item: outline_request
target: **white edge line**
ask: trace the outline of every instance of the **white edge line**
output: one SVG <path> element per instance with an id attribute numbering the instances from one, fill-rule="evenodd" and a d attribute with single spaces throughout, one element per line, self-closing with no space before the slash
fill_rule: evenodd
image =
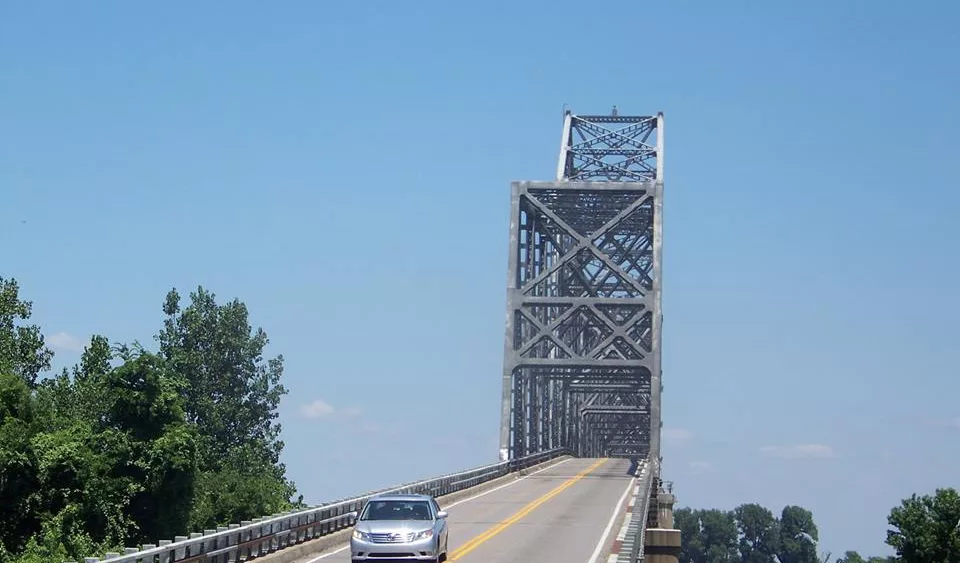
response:
<path id="1" fill-rule="evenodd" d="M 621 511 L 622 506 L 625 500 L 635 485 L 635 479 L 631 479 L 617 503 L 611 516 L 595 549 L 587 563 L 596 563 L 604 547 L 612 529 Z"/>
<path id="2" fill-rule="evenodd" d="M 542 472 L 556 467 L 574 458 L 568 458 L 542 468 L 510 482 L 501 485 L 494 488 L 464 499 L 462 499 L 447 506 L 443 509 L 448 509 L 463 503 L 479 498 L 517 483 L 527 478 Z M 347 544 L 333 551 L 327 552 L 305 562 L 306 563 L 313 563 L 342 552 L 350 548 L 350 543 Z"/>

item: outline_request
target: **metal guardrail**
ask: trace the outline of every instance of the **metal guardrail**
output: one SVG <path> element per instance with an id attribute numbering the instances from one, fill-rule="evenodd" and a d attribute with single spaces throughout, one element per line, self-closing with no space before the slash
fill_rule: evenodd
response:
<path id="1" fill-rule="evenodd" d="M 658 474 L 655 461 L 645 460 L 639 464 L 635 475 L 641 482 L 639 493 L 639 498 L 635 499 L 633 510 L 630 514 L 627 529 L 622 548 L 617 557 L 617 563 L 638 563 L 644 560 L 645 533 L 647 528 L 648 512 L 650 508 L 651 496 L 657 492 L 653 490 L 656 485 L 654 477 Z"/>
<path id="2" fill-rule="evenodd" d="M 97 563 L 103 560 L 112 563 L 236 563 L 253 559 L 354 526 L 356 516 L 367 500 L 376 495 L 390 492 L 405 493 L 424 493 L 439 497 L 464 490 L 567 454 L 567 449 L 560 448 L 494 464 L 368 493 L 364 495 L 308 508 L 256 519 L 185 536 L 177 536 L 174 541 L 162 540 L 157 545 L 145 544 L 138 548 L 126 548 L 125 553 L 107 553 L 103 558 L 87 557 L 83 559 L 84 563 Z"/>

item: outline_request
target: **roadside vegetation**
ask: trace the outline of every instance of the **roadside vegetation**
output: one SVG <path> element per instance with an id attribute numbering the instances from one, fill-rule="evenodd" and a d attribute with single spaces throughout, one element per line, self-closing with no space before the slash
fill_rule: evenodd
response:
<path id="1" fill-rule="evenodd" d="M 238 300 L 218 304 L 213 294 L 199 287 L 184 304 L 175 288 L 157 303 L 159 329 L 153 349 L 95 334 L 86 346 L 78 364 L 57 374 L 48 374 L 54 354 L 47 346 L 41 328 L 30 323 L 32 303 L 22 297 L 17 280 L 0 278 L 0 500 L 0 563 L 54 563 L 92 556 L 220 526 L 289 509 L 302 503 L 279 458 L 283 448 L 277 410 L 282 395 L 283 356 L 264 360 L 267 334 L 249 325 L 247 307 Z"/>
<path id="2" fill-rule="evenodd" d="M 682 508 L 674 512 L 674 527 L 681 530 L 682 553 L 680 563 L 960 563 L 960 496 L 954 488 L 944 488 L 927 495 L 912 495 L 890 511 L 886 543 L 895 550 L 896 556 L 862 556 L 854 550 L 835 558 L 831 553 L 818 554 L 819 533 L 812 512 L 799 506 L 786 506 L 778 517 L 771 511 L 757 504 L 745 504 L 729 511 L 713 509 L 701 510 Z"/>

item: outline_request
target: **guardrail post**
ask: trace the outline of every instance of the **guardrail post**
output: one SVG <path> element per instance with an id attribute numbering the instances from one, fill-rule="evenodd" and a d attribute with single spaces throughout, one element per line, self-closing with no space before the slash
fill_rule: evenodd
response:
<path id="1" fill-rule="evenodd" d="M 208 538 L 204 536 L 209 536 L 217 532 L 215 529 L 204 529 L 203 534 L 204 537 L 200 554 L 206 554 L 216 549 L 216 539 Z M 209 561 L 209 557 L 207 560 Z"/>
<path id="2" fill-rule="evenodd" d="M 227 536 L 226 546 L 237 546 L 236 548 L 227 552 L 223 563 L 235 562 L 239 562 L 240 552 L 239 554 L 240 532 L 238 531 Z M 238 530 L 241 524 L 230 524 L 228 529 L 234 530 Z"/>
<path id="3" fill-rule="evenodd" d="M 159 559 L 159 563 L 173 563 L 173 549 L 166 551 L 160 555 Z M 158 543 L 159 547 L 164 547 L 168 546 L 173 542 L 170 540 L 159 540 Z"/>
<path id="4" fill-rule="evenodd" d="M 220 533 L 228 530 L 230 528 L 223 526 L 218 526 L 216 529 L 217 537 L 212 541 L 212 545 L 208 546 L 207 551 L 219 550 L 228 546 L 229 544 L 229 537 L 219 535 Z M 226 563 L 228 561 L 229 553 L 222 553 L 224 554 L 213 556 L 211 563 L 216 563 L 219 561 Z"/>
<path id="5" fill-rule="evenodd" d="M 305 541 L 309 541 L 315 538 L 316 528 L 317 514 L 316 512 L 312 512 L 307 515 L 305 524 L 307 524 L 304 530 L 304 537 Z"/>
<path id="6" fill-rule="evenodd" d="M 330 511 L 328 508 L 320 511 L 319 515 L 321 520 L 319 527 L 320 535 L 322 536 L 327 534 L 330 528 L 331 523 L 326 520 L 330 517 Z"/>
<path id="7" fill-rule="evenodd" d="M 240 535 L 239 542 L 241 546 L 238 550 L 236 562 L 242 559 L 250 559 L 252 551 L 251 546 L 248 542 L 251 540 L 251 532 L 248 528 L 253 522 L 249 520 L 241 521 L 241 528 L 245 530 Z"/>
<path id="8" fill-rule="evenodd" d="M 186 557 L 186 546 L 181 545 L 174 550 L 173 561 L 180 561 Z M 175 536 L 174 541 L 175 543 L 179 544 L 188 540 L 188 536 Z"/>
<path id="9" fill-rule="evenodd" d="M 344 513 L 343 505 L 337 505 L 334 509 L 334 514 L 332 515 L 338 517 L 334 522 L 334 530 L 338 531 L 344 527 L 342 517 Z"/>
<path id="10" fill-rule="evenodd" d="M 259 556 L 262 548 L 262 541 L 258 541 L 262 534 L 262 529 L 258 526 L 255 527 L 250 530 L 250 536 L 249 557 L 254 558 Z M 255 524 L 259 523 L 262 519 L 256 518 L 251 522 Z"/>
<path id="11" fill-rule="evenodd" d="M 292 530 L 292 523 L 290 517 L 280 521 L 277 532 L 280 532 L 277 538 L 278 550 L 283 549 L 291 545 L 290 539 Z"/>
<path id="12" fill-rule="evenodd" d="M 193 557 L 202 554 L 201 548 L 202 549 L 200 542 L 193 542 L 188 545 L 188 553 L 185 555 L 188 557 Z M 198 532 L 190 533 L 190 540 L 195 540 L 199 538 L 202 538 L 203 534 Z"/>
<path id="13" fill-rule="evenodd" d="M 271 553 L 275 552 L 279 544 L 279 539 L 276 535 L 280 527 L 276 522 L 271 521 L 268 523 L 263 525 L 262 528 L 266 537 L 266 553 Z M 277 515 L 271 515 L 271 519 Z"/>

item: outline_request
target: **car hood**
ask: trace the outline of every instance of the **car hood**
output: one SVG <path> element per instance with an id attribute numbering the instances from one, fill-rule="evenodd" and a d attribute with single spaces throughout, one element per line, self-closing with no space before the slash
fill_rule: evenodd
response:
<path id="1" fill-rule="evenodd" d="M 408 521 L 386 520 L 368 520 L 357 522 L 355 528 L 359 531 L 367 533 L 402 533 L 417 532 L 433 528 L 433 521 Z"/>

